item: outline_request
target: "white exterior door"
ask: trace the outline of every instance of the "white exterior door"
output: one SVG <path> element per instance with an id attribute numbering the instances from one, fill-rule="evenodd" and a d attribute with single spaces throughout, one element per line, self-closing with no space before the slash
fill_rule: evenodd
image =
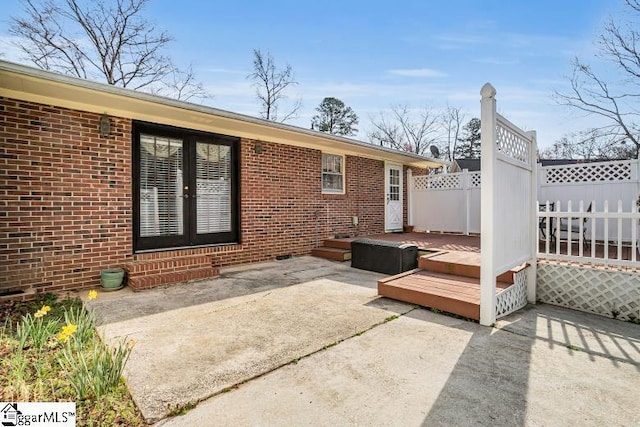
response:
<path id="1" fill-rule="evenodd" d="M 385 231 L 389 232 L 396 231 L 402 231 L 403 227 L 403 181 L 402 166 L 390 164 L 385 164 L 385 199 L 386 203 L 385 214 Z"/>

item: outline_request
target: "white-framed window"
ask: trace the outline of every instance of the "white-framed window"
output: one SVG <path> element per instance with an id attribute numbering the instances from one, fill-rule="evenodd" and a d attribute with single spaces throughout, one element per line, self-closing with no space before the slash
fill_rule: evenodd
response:
<path id="1" fill-rule="evenodd" d="M 322 192 L 325 193 L 344 194 L 344 156 L 332 154 L 322 153 Z"/>

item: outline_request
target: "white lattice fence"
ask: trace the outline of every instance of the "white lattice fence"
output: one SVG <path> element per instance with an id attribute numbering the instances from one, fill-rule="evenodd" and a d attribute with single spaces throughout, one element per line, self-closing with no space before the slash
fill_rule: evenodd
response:
<path id="1" fill-rule="evenodd" d="M 514 126 L 501 116 L 498 116 L 496 128 L 496 143 L 499 152 L 509 158 L 522 162 L 527 165 L 530 163 L 530 140 L 526 136 L 521 134 L 520 130 Z"/>
<path id="2" fill-rule="evenodd" d="M 414 190 L 434 190 L 461 189 L 462 185 L 461 174 L 455 173 L 450 174 L 443 174 L 419 176 L 414 176 Z"/>
<path id="3" fill-rule="evenodd" d="M 480 170 L 475 172 L 471 172 L 469 173 L 470 179 L 470 186 L 473 188 L 479 188 L 481 184 L 481 174 Z M 479 205 L 478 208 L 479 210 Z"/>
<path id="4" fill-rule="evenodd" d="M 544 184 L 576 183 L 599 182 L 618 182 L 631 181 L 633 178 L 633 165 L 634 161 L 629 160 L 625 161 L 603 162 L 556 166 L 550 166 L 543 168 L 544 172 Z"/>
<path id="5" fill-rule="evenodd" d="M 624 320 L 633 320 L 640 319 L 640 271 L 620 271 L 584 266 L 543 262 L 538 262 L 537 277 L 537 297 L 538 301 Z"/>
<path id="6" fill-rule="evenodd" d="M 525 268 L 514 274 L 514 284 L 497 295 L 496 306 L 496 318 L 501 318 L 527 305 L 527 268 Z"/>
<path id="7" fill-rule="evenodd" d="M 472 172 L 464 171 L 459 173 L 413 176 L 409 183 L 411 203 L 411 221 L 416 230 L 438 232 L 479 233 L 480 229 L 480 172 Z"/>

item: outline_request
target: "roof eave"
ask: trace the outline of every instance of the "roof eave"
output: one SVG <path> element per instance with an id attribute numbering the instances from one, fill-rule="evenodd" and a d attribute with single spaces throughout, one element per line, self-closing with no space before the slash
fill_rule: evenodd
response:
<path id="1" fill-rule="evenodd" d="M 230 134 L 237 136 L 323 150 L 332 150 L 422 168 L 439 167 L 447 163 L 428 157 L 377 146 L 361 141 L 227 111 L 219 109 L 86 80 L 59 74 L 5 61 L 0 61 L 0 88 L 3 96 L 12 97 L 69 108 L 78 109 L 139 120 L 154 121 L 172 125 Z"/>

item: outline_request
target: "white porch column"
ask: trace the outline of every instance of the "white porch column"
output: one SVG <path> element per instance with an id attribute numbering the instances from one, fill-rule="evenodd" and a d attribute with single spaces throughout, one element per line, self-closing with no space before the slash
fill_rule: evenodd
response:
<path id="1" fill-rule="evenodd" d="M 481 97 L 481 207 L 481 260 L 480 283 L 480 324 L 487 326 L 495 324 L 496 314 L 496 248 L 497 242 L 494 235 L 496 228 L 494 213 L 496 208 L 494 204 L 497 186 L 495 177 L 496 149 L 496 90 L 490 83 L 486 83 L 480 91 Z"/>

